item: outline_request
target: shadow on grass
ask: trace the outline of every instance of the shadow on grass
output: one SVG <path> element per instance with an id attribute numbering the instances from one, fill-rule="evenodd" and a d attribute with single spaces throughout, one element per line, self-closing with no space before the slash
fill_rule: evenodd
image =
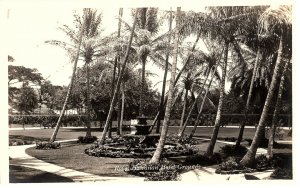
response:
<path id="1" fill-rule="evenodd" d="M 292 149 L 292 144 L 280 143 L 274 142 L 274 148 L 277 149 Z"/>
<path id="2" fill-rule="evenodd" d="M 12 165 L 10 165 L 9 168 L 9 182 L 12 183 L 44 183 L 67 182 L 73 182 L 73 180 L 69 178 L 63 177 L 55 174 L 42 171 L 36 169 L 18 166 Z"/>

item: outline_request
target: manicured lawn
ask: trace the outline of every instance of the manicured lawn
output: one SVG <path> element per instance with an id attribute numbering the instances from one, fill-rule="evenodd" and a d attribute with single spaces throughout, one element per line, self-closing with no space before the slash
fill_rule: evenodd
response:
<path id="1" fill-rule="evenodd" d="M 26 153 L 39 159 L 54 164 L 67 168 L 75 169 L 76 170 L 103 176 L 123 176 L 121 177 L 133 176 L 128 174 L 121 170 L 116 170 L 116 168 L 121 169 L 126 166 L 130 162 L 135 159 L 129 158 L 112 158 L 98 157 L 90 156 L 84 153 L 84 148 L 91 146 L 88 144 L 66 143 L 68 144 L 62 144 L 62 149 L 52 150 L 37 150 L 34 148 L 27 148 Z"/>
<path id="2" fill-rule="evenodd" d="M 42 183 L 61 182 L 74 182 L 70 179 L 65 177 L 58 176 L 58 175 L 46 172 L 31 168 L 24 167 L 20 166 L 10 165 L 9 168 L 9 182 L 12 183 Z"/>
<path id="3" fill-rule="evenodd" d="M 50 138 L 54 130 L 55 129 L 31 129 L 33 130 L 27 129 L 29 130 L 11 130 L 9 131 L 9 135 L 21 135 L 30 137 L 45 138 Z M 78 137 L 79 136 L 85 136 L 85 129 L 83 128 L 74 129 L 68 128 L 61 128 L 58 133 L 57 138 L 57 140 L 73 139 Z M 229 137 L 237 137 L 239 129 L 237 128 L 227 128 L 221 127 L 219 131 L 219 135 L 224 138 Z M 210 137 L 212 133 L 213 127 L 199 127 L 196 132 L 195 136 L 205 137 L 208 138 Z M 244 138 L 252 138 L 254 134 L 254 129 L 245 129 Z M 176 134 L 178 130 L 178 127 L 169 127 L 169 134 Z M 99 127 L 97 130 L 96 128 L 92 130 L 92 134 L 99 137 L 101 134 Z M 192 128 L 191 127 L 187 127 L 186 129 L 186 133 L 189 134 Z"/>
<path id="4" fill-rule="evenodd" d="M 69 168 L 80 171 L 97 175 L 106 176 L 117 176 L 124 177 L 133 176 L 123 171 L 124 168 L 127 167 L 128 163 L 134 160 L 133 158 L 116 158 L 98 157 L 90 156 L 84 153 L 84 149 L 90 145 L 88 144 L 86 145 L 74 143 L 65 143 L 67 144 L 62 144 L 62 148 L 55 150 L 37 150 L 33 148 L 27 148 L 26 153 L 39 159 L 54 164 L 67 168 Z M 200 151 L 198 152 L 203 154 L 205 152 L 209 142 L 207 141 L 200 141 L 200 143 L 194 147 Z M 214 151 L 219 151 L 220 147 L 224 146 L 226 144 L 217 143 Z"/>

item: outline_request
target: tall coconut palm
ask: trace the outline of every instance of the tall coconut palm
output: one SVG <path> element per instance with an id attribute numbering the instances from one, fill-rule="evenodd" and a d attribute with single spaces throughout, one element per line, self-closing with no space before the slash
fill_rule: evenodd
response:
<path id="1" fill-rule="evenodd" d="M 192 56 L 193 53 L 196 48 L 196 46 L 200 38 L 200 35 L 198 34 L 194 43 L 192 47 L 189 51 L 189 53 L 184 61 L 184 63 L 182 67 L 176 76 L 174 83 L 173 82 L 174 87 L 175 87 L 181 76 L 186 69 L 186 67 L 190 64 Z M 166 105 L 168 98 L 168 96 L 167 95 L 164 99 L 162 107 L 157 113 L 153 121 L 153 126 L 151 127 L 151 131 L 157 123 L 156 133 L 159 133 L 160 128 L 160 124 L 157 124 L 158 122 L 159 117 L 162 115 L 163 115 L 164 109 Z"/>
<path id="2" fill-rule="evenodd" d="M 203 62 L 205 63 L 203 67 L 204 71 L 203 71 L 205 78 L 201 88 L 200 89 L 197 97 L 193 103 L 190 109 L 186 119 L 183 126 L 179 131 L 178 135 L 179 139 L 183 137 L 184 132 L 189 122 L 189 120 L 195 107 L 197 107 L 197 103 L 202 96 L 202 92 L 203 92 L 210 74 L 212 78 L 215 76 L 218 80 L 220 76 L 216 70 L 216 66 L 220 55 L 218 51 L 219 50 L 214 47 L 210 47 L 211 50 L 213 50 L 212 52 L 208 54 L 198 50 L 196 54 L 194 54 L 193 59 L 198 59 Z M 212 79 L 208 85 L 210 85 L 206 88 L 209 89 L 213 79 Z M 205 96 L 202 100 L 202 102 L 204 102 L 206 98 Z M 198 119 L 200 116 L 198 112 L 198 114 Z M 213 43 L 212 41 L 211 44 Z"/>
<path id="3" fill-rule="evenodd" d="M 156 133 L 159 133 L 160 127 L 160 122 L 163 117 L 164 105 L 165 92 L 167 77 L 168 72 L 169 58 L 169 54 L 170 54 L 169 50 L 166 50 L 166 56 L 164 72 L 163 82 L 160 102 L 159 107 L 159 112 L 157 124 L 156 131 Z M 169 32 L 171 32 L 172 28 L 172 22 L 173 18 L 172 15 L 172 11 L 169 11 Z M 168 45 L 170 45 L 171 39 L 171 35 L 169 35 L 168 38 Z M 155 124 L 154 122 L 153 125 L 151 128 L 152 131 L 152 129 Z"/>
<path id="4" fill-rule="evenodd" d="M 167 136 L 169 120 L 170 120 L 170 115 L 173 97 L 174 87 L 175 78 L 176 74 L 177 64 L 178 46 L 179 36 L 179 25 L 180 21 L 181 9 L 180 7 L 177 7 L 176 16 L 176 20 L 175 37 L 174 41 L 173 58 L 171 77 L 170 81 L 168 97 L 165 113 L 163 124 L 163 126 L 159 142 L 153 156 L 149 162 L 151 164 L 157 164 L 159 161 L 164 148 L 165 142 Z"/>
<path id="5" fill-rule="evenodd" d="M 64 115 L 69 98 L 72 90 L 73 85 L 76 72 L 77 64 L 79 57 L 80 53 L 80 49 L 84 33 L 85 21 L 81 24 L 83 25 L 80 27 L 79 39 L 77 48 L 77 52 L 75 57 L 73 69 L 71 80 L 69 86 L 66 97 L 63 107 L 56 125 L 53 133 L 50 139 L 50 142 L 54 142 L 56 138 L 61 122 L 62 119 Z M 86 15 L 84 10 L 84 19 Z"/>
<path id="6" fill-rule="evenodd" d="M 114 62 L 113 75 L 111 85 L 111 94 L 110 96 L 112 100 L 113 93 L 114 93 L 116 77 L 118 64 L 120 63 L 119 60 L 120 62 L 119 54 L 115 54 L 117 55 L 114 58 Z M 119 39 L 121 35 L 121 29 L 122 23 L 120 19 L 119 19 L 118 24 L 117 38 Z M 111 132 L 112 122 L 110 122 L 109 125 L 108 134 L 110 138 L 111 136 Z M 123 14 L 123 8 L 119 8 L 119 18 L 120 18 L 122 18 Z M 120 135 L 120 129 L 117 129 L 117 134 Z M 117 111 L 118 117 L 119 115 L 119 108 L 116 109 L 118 109 Z M 121 122 L 117 121 L 118 123 L 118 128 Z M 116 105 L 119 106 L 119 104 Z M 119 99 L 118 100 L 119 102 Z"/>
<path id="7" fill-rule="evenodd" d="M 218 106 L 215 122 L 213 131 L 209 145 L 207 149 L 206 154 L 208 156 L 212 156 L 214 148 L 216 142 L 219 129 L 220 125 L 221 117 L 221 111 L 223 106 L 224 96 L 225 83 L 227 66 L 228 54 L 228 50 L 229 42 L 227 41 L 225 41 L 224 58 L 222 65 L 222 76 L 220 86 L 220 94 Z"/>
<path id="8" fill-rule="evenodd" d="M 126 67 L 127 62 L 129 57 L 130 50 L 133 38 L 135 28 L 137 21 L 137 14 L 138 10 L 137 8 L 135 15 L 133 25 L 131 29 L 130 37 L 128 43 L 126 52 L 125 56 L 123 60 L 122 66 L 117 80 L 116 86 L 113 97 L 112 98 L 108 114 L 104 128 L 99 144 L 102 145 L 104 144 L 105 139 L 106 135 L 111 119 L 114 106 L 117 99 L 117 95 L 119 92 L 122 76 Z"/>
<path id="9" fill-rule="evenodd" d="M 254 136 L 253 141 L 248 151 L 245 155 L 240 162 L 242 165 L 249 166 L 253 164 L 258 146 L 262 136 L 263 131 L 265 128 L 265 122 L 270 108 L 270 104 L 274 94 L 283 65 L 282 57 L 283 55 L 283 46 L 290 42 L 291 38 L 286 36 L 291 34 L 292 24 L 292 10 L 291 6 L 280 6 L 275 8 L 271 7 L 264 12 L 261 16 L 260 20 L 260 27 L 261 29 L 259 33 L 269 35 L 278 35 L 279 39 L 278 53 L 275 66 L 274 71 L 263 110 Z"/>
<path id="10" fill-rule="evenodd" d="M 278 116 L 281 104 L 282 96 L 284 88 L 285 76 L 286 73 L 288 68 L 289 63 L 290 62 L 286 61 L 284 66 L 280 81 L 279 86 L 279 92 L 278 90 L 277 98 L 273 115 L 272 120 L 271 129 L 270 127 L 269 136 L 269 140 L 267 153 L 270 158 L 274 157 L 273 156 L 273 148 L 275 132 L 277 122 L 278 118 Z"/>
<path id="11" fill-rule="evenodd" d="M 98 57 L 102 55 L 106 54 L 106 48 L 103 48 L 108 41 L 108 39 L 104 38 L 100 40 L 100 35 L 101 33 L 100 28 L 102 20 L 102 14 L 97 14 L 97 10 L 89 9 L 89 8 L 84 10 L 86 15 L 83 21 L 79 14 L 74 14 L 75 19 L 74 23 L 75 23 L 76 28 L 80 28 L 83 22 L 87 23 L 84 27 L 82 44 L 82 48 L 80 50 L 80 57 L 83 57 L 83 61 L 85 62 L 86 74 L 86 84 L 87 88 L 86 97 L 86 110 L 87 118 L 86 123 L 87 129 L 86 136 L 91 136 L 90 121 L 91 106 L 90 101 L 90 72 L 89 68 L 91 63 Z M 69 55 L 73 58 L 76 50 L 76 45 L 78 44 L 79 40 L 78 32 L 72 28 L 64 24 L 60 29 L 67 34 L 67 35 L 75 45 L 75 46 L 62 41 L 51 40 L 45 42 L 47 43 L 61 47 L 68 51 Z"/>

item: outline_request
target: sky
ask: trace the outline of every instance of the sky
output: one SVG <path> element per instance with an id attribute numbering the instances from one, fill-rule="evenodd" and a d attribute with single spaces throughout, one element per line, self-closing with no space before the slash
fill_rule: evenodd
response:
<path id="1" fill-rule="evenodd" d="M 75 11 L 81 13 L 83 9 L 74 7 L 68 8 L 47 7 L 27 9 L 23 7 L 15 7 L 7 10 L 7 25 L 9 37 L 9 42 L 7 46 L 8 50 L 8 54 L 14 57 L 15 61 L 8 64 L 15 65 L 19 65 L 31 68 L 36 68 L 41 73 L 43 77 L 51 81 L 55 85 L 68 85 L 69 83 L 72 72 L 72 66 L 65 50 L 59 47 L 50 45 L 45 43 L 46 40 L 58 40 L 68 42 L 68 38 L 58 27 L 64 24 L 71 26 L 73 25 L 73 12 Z M 118 7 L 112 5 L 111 7 L 99 8 L 98 11 L 102 13 L 103 17 L 102 27 L 104 36 L 116 31 L 117 29 L 117 25 Z M 163 71 L 151 63 L 146 64 L 146 69 L 156 74 L 149 78 L 155 87 L 160 91 L 161 83 L 163 76 Z M 123 19 L 132 24 L 131 11 L 129 8 L 124 8 L 123 13 Z M 79 60 L 78 65 L 79 67 L 83 66 L 83 62 Z M 161 29 L 167 30 L 167 26 Z M 198 8 L 198 10 L 203 10 L 203 8 Z M 190 8 L 185 8 L 186 10 L 190 10 Z"/>

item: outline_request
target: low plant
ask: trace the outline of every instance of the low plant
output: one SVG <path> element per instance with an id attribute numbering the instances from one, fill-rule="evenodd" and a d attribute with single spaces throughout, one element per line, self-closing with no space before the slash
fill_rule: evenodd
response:
<path id="1" fill-rule="evenodd" d="M 196 165 L 196 164 L 200 165 L 205 166 L 211 165 L 218 164 L 222 161 L 221 158 L 220 154 L 216 153 L 214 153 L 212 157 L 209 157 L 205 155 L 199 154 L 194 155 L 192 156 L 188 156 L 185 161 L 185 164 L 192 165 Z"/>
<path id="2" fill-rule="evenodd" d="M 241 165 L 237 159 L 233 157 L 229 157 L 226 161 L 222 162 L 217 168 L 215 172 L 218 174 L 232 174 L 249 173 L 254 172 L 254 170 L 249 168 L 244 167 L 246 166 Z"/>
<path id="3" fill-rule="evenodd" d="M 236 157 L 238 158 L 243 156 L 247 153 L 248 149 L 247 148 L 243 146 L 239 146 L 237 147 L 234 145 L 226 145 L 222 147 L 221 146 L 220 153 L 220 154 L 223 160 L 225 160 L 229 157 Z"/>
<path id="4" fill-rule="evenodd" d="M 91 143 L 95 142 L 98 138 L 95 136 L 79 136 L 78 139 L 78 141 L 76 142 L 81 143 Z"/>
<path id="5" fill-rule="evenodd" d="M 266 155 L 258 155 L 255 159 L 255 169 L 258 171 L 262 171 L 270 169 L 273 167 L 273 160 L 268 158 Z"/>
<path id="6" fill-rule="evenodd" d="M 175 164 L 165 159 L 161 160 L 158 164 L 149 164 L 148 160 L 143 160 L 137 159 L 139 160 L 134 160 L 133 162 L 129 163 L 128 167 L 125 172 L 132 174 L 145 177 L 145 181 L 176 181 L 180 180 L 179 170 L 181 169 L 177 168 Z"/>
<path id="7" fill-rule="evenodd" d="M 278 167 L 278 169 L 277 167 L 273 173 L 272 173 L 270 177 L 274 179 L 291 179 L 293 178 L 292 171 L 291 169 L 287 169 Z"/>
<path id="8" fill-rule="evenodd" d="M 36 147 L 35 148 L 39 150 L 44 150 L 57 149 L 61 148 L 61 144 L 58 142 L 47 142 L 44 141 L 36 143 Z"/>

